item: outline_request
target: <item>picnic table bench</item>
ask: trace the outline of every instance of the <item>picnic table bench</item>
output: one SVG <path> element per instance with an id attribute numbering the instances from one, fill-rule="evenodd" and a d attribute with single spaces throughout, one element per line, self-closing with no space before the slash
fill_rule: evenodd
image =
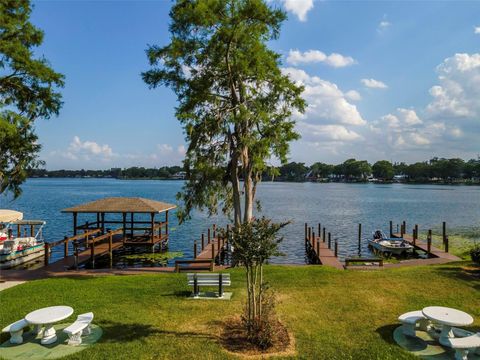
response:
<path id="1" fill-rule="evenodd" d="M 213 286 L 218 287 L 218 297 L 221 298 L 223 297 L 223 287 L 231 285 L 230 274 L 226 273 L 188 273 L 187 276 L 188 281 L 188 285 L 194 287 L 194 291 L 193 296 L 198 298 L 200 291 L 200 286 Z"/>

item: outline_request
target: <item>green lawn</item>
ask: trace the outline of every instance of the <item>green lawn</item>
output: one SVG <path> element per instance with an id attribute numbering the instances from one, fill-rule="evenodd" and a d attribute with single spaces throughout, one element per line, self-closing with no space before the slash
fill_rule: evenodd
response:
<path id="1" fill-rule="evenodd" d="M 471 329 L 480 331 L 480 280 L 477 273 L 461 269 L 468 262 L 451 265 L 392 269 L 377 271 L 341 271 L 319 266 L 268 266 L 266 274 L 280 301 L 278 308 L 279 316 L 295 337 L 298 358 L 312 359 L 415 359 L 392 342 L 392 331 L 398 325 L 396 319 L 399 314 L 429 305 L 442 305 L 461 309 L 473 315 L 475 322 Z M 222 321 L 228 317 L 241 311 L 245 295 L 242 269 L 231 269 L 234 296 L 231 301 L 199 301 L 187 299 L 186 274 L 172 274 L 104 277 L 71 279 L 51 279 L 31 282 L 0 292 L 0 327 L 20 318 L 30 311 L 41 307 L 62 304 L 71 305 L 77 314 L 89 311 L 95 312 L 95 323 L 104 328 L 104 335 L 98 344 L 68 359 L 222 359 L 229 358 L 218 343 Z M 9 337 L 4 334 L 2 342 Z"/>

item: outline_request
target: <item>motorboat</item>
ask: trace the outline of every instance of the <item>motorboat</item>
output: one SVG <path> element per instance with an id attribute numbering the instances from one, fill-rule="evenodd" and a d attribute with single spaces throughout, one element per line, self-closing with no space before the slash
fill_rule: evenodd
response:
<path id="1" fill-rule="evenodd" d="M 376 230 L 373 234 L 373 239 L 369 241 L 369 245 L 373 248 L 382 253 L 387 253 L 395 255 L 401 255 L 409 251 L 412 251 L 414 248 L 411 244 L 402 238 L 390 238 L 385 235 L 382 230 Z"/>
<path id="2" fill-rule="evenodd" d="M 7 269 L 30 262 L 36 259 L 43 257 L 45 253 L 45 245 L 42 230 L 46 222 L 39 220 L 23 220 L 23 214 L 21 213 L 9 210 L 0 210 L 0 225 L 1 223 L 0 237 L 3 239 L 0 244 L 0 269 Z M 16 236 L 12 235 L 16 229 Z"/>

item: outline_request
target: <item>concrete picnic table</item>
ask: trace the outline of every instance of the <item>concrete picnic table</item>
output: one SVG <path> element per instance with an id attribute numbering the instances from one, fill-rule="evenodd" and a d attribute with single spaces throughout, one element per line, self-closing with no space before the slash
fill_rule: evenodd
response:
<path id="1" fill-rule="evenodd" d="M 42 337 L 41 344 L 45 345 L 55 343 L 57 340 L 56 332 L 53 326 L 53 324 L 69 317 L 73 314 L 73 308 L 66 306 L 53 306 L 36 310 L 30 313 L 25 316 L 25 320 L 30 324 L 35 325 L 37 333 L 39 333 L 42 326 L 45 326 Z"/>
<path id="2" fill-rule="evenodd" d="M 435 323 L 442 325 L 442 330 L 440 335 L 440 339 L 446 339 L 455 337 L 451 327 L 458 326 L 466 326 L 472 324 L 474 320 L 472 316 L 462 311 L 455 309 L 446 307 L 436 306 L 425 307 L 422 311 L 423 315 Z"/>

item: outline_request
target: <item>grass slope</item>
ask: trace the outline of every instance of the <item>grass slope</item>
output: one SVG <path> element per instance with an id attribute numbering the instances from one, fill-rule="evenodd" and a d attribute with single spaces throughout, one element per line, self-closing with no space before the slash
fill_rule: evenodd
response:
<path id="1" fill-rule="evenodd" d="M 461 264 L 393 269 L 378 271 L 343 271 L 317 266 L 267 266 L 266 275 L 279 298 L 278 314 L 295 337 L 298 359 L 412 359 L 416 358 L 395 345 L 391 336 L 399 314 L 434 304 L 458 308 L 470 313 L 476 319 L 471 329 L 480 330 L 480 279 L 472 272 L 464 271 Z M 62 304 L 71 305 L 77 314 L 89 311 L 95 312 L 95 323 L 104 328 L 104 336 L 97 345 L 67 359 L 231 359 L 218 344 L 222 322 L 226 317 L 241 312 L 245 295 L 242 269 L 231 269 L 234 296 L 231 301 L 198 301 L 187 299 L 186 274 L 169 274 L 68 279 L 53 279 L 34 281 L 0 292 L 0 323 L 1 327 L 40 307 Z M 1 341 L 9 338 L 4 333 Z"/>

